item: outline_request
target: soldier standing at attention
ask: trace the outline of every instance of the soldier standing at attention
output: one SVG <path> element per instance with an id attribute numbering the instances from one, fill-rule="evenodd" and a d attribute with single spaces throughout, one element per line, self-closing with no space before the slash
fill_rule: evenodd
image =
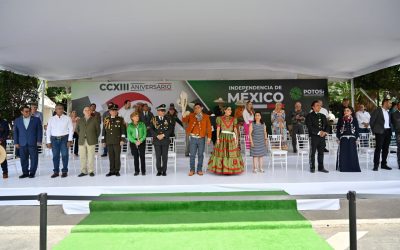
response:
<path id="1" fill-rule="evenodd" d="M 150 130 L 153 137 L 153 143 L 155 151 L 156 157 L 157 176 L 166 176 L 167 165 L 168 155 L 168 150 L 170 142 L 170 136 L 172 132 L 172 126 L 171 122 L 168 117 L 165 117 L 166 110 L 166 106 L 167 105 L 163 104 L 157 107 L 157 115 L 152 118 L 150 126 Z M 162 164 L 160 163 L 162 159 Z"/>
<path id="2" fill-rule="evenodd" d="M 120 172 L 119 174 L 121 163 L 120 157 L 121 151 L 121 146 L 125 143 L 126 133 L 126 129 L 123 118 L 118 116 L 118 105 L 114 104 L 109 107 L 109 111 L 110 115 L 105 118 L 104 121 L 102 135 L 102 140 L 103 146 L 107 146 L 109 155 L 110 167 L 110 171 L 106 176 L 108 177 L 113 175 L 120 176 Z"/>

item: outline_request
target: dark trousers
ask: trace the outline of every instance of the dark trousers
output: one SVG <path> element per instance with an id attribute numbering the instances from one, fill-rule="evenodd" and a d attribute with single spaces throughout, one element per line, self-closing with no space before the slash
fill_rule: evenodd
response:
<path id="1" fill-rule="evenodd" d="M 157 171 L 162 173 L 165 172 L 166 172 L 167 168 L 168 152 L 169 144 L 163 144 L 159 145 L 154 145 L 154 146 L 156 157 L 156 165 Z"/>
<path id="2" fill-rule="evenodd" d="M 400 132 L 396 132 L 396 136 L 397 150 L 397 158 L 398 166 L 400 169 Z"/>
<path id="3" fill-rule="evenodd" d="M 119 144 L 107 144 L 108 152 L 109 156 L 110 168 L 110 173 L 116 173 L 120 171 L 121 161 L 120 157 L 121 153 L 121 145 Z"/>
<path id="4" fill-rule="evenodd" d="M 30 175 L 34 176 L 36 172 L 38 164 L 38 149 L 36 145 L 35 146 L 31 146 L 25 145 L 27 146 L 21 146 L 20 149 L 20 159 L 22 171 L 24 175 Z M 29 158 L 30 160 L 30 169 L 29 166 Z"/>
<path id="5" fill-rule="evenodd" d="M 324 150 L 326 146 L 325 137 L 323 137 L 312 135 L 310 139 L 311 139 L 311 146 L 310 163 L 310 167 L 311 169 L 315 169 L 315 156 L 316 150 L 318 153 L 318 170 L 320 170 L 324 169 L 324 162 L 323 164 L 324 156 Z"/>
<path id="6" fill-rule="evenodd" d="M 304 132 L 303 125 L 297 124 L 296 124 L 292 126 L 292 144 L 294 152 L 298 151 L 297 150 L 297 144 L 296 146 L 297 140 L 296 135 L 299 134 L 303 134 Z"/>
<path id="7" fill-rule="evenodd" d="M 137 145 L 133 143 L 130 143 L 130 147 L 132 156 L 134 157 L 134 161 L 135 173 L 139 173 L 141 169 L 141 171 L 142 173 L 146 173 L 145 156 L 146 141 L 143 141 L 139 146 L 135 146 Z M 139 167 L 139 157 L 140 159 L 140 164 L 141 168 L 140 170 Z"/>
<path id="8" fill-rule="evenodd" d="M 392 132 L 391 129 L 385 129 L 384 133 L 382 134 L 375 134 L 376 144 L 374 155 L 374 167 L 378 167 L 379 166 L 380 156 L 382 153 L 381 166 L 386 166 L 387 164 L 387 157 L 388 155 Z"/>
<path id="9" fill-rule="evenodd" d="M 74 132 L 73 137 L 75 139 L 74 148 L 74 154 L 77 155 L 78 155 L 79 147 L 78 143 L 79 137 L 78 133 Z"/>
<path id="10" fill-rule="evenodd" d="M 1 163 L 2 172 L 5 174 L 9 173 L 8 172 L 8 165 L 7 160 L 4 160 L 3 163 Z"/>

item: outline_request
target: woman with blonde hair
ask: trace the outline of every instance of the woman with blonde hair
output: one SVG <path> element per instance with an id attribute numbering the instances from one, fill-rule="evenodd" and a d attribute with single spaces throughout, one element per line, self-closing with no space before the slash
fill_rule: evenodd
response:
<path id="1" fill-rule="evenodd" d="M 243 112 L 243 116 L 244 124 L 243 123 L 244 128 L 244 132 L 247 139 L 249 136 L 249 126 L 254 120 L 254 110 L 253 105 L 251 101 L 247 101 L 246 104 L 246 106 Z M 249 149 L 250 149 L 250 141 L 248 140 L 246 140 L 246 148 Z"/>
<path id="2" fill-rule="evenodd" d="M 273 135 L 281 135 L 282 137 L 282 149 L 286 149 L 288 148 L 287 143 L 287 133 L 285 117 L 285 112 L 282 108 L 282 103 L 278 102 L 275 104 L 275 108 L 271 115 L 271 119 L 272 127 L 271 125 Z"/>
<path id="3" fill-rule="evenodd" d="M 135 170 L 134 174 L 135 176 L 139 175 L 140 170 L 142 173 L 142 175 L 146 175 L 145 154 L 146 144 L 147 130 L 146 126 L 144 122 L 139 121 L 139 112 L 135 111 L 130 116 L 132 122 L 129 123 L 127 127 L 127 135 L 130 145 L 131 153 L 134 158 L 134 166 Z M 140 160 L 140 169 L 139 168 L 139 158 Z"/>

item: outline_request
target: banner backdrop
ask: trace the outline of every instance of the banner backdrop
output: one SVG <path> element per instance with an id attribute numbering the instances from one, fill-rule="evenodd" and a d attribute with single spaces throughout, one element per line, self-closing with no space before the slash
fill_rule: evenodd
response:
<path id="1" fill-rule="evenodd" d="M 170 103 L 174 103 L 177 110 L 180 111 L 180 107 L 177 104 L 177 100 L 182 92 L 187 93 L 188 103 L 202 102 L 207 110 L 212 110 L 217 105 L 213 102 L 220 97 L 226 101 L 226 105 L 230 105 L 234 108 L 237 101 L 241 100 L 245 102 L 249 100 L 253 102 L 255 109 L 261 111 L 264 120 L 269 124 L 270 122 L 270 116 L 276 102 L 282 102 L 286 112 L 286 120 L 290 125 L 290 114 L 293 110 L 295 101 L 300 101 L 303 105 L 303 109 L 309 110 L 313 100 L 321 99 L 324 103 L 324 107 L 328 107 L 328 98 L 327 79 L 295 79 L 293 80 L 218 80 L 197 81 L 193 80 L 185 81 L 177 81 L 161 82 L 151 81 L 107 82 L 77 82 L 72 84 L 72 106 L 81 116 L 83 107 L 96 102 L 98 112 L 105 112 L 108 102 L 115 102 L 121 109 L 125 100 L 129 100 L 134 104 L 138 102 L 143 102 L 148 103 L 154 113 L 157 106 L 161 104 L 166 104 L 168 108 Z"/>

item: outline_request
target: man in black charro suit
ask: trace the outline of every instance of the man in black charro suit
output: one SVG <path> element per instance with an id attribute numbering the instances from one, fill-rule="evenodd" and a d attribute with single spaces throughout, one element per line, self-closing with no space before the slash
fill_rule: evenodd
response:
<path id="1" fill-rule="evenodd" d="M 328 134 L 328 125 L 327 120 L 325 116 L 319 112 L 321 108 L 321 104 L 317 101 L 313 101 L 312 106 L 312 112 L 307 115 L 305 122 L 309 132 L 310 140 L 311 144 L 310 163 L 310 172 L 313 173 L 315 172 L 315 154 L 318 150 L 318 172 L 329 173 L 324 167 L 323 159 L 324 157 L 324 149 L 326 145 L 325 138 Z"/>
<path id="2" fill-rule="evenodd" d="M 150 130 L 153 137 L 153 143 L 155 151 L 156 157 L 157 176 L 166 176 L 167 165 L 168 155 L 168 150 L 170 142 L 170 136 L 172 132 L 172 124 L 169 118 L 165 116 L 166 110 L 166 106 L 167 105 L 163 104 L 157 107 L 157 115 L 152 118 L 150 125 Z"/>

